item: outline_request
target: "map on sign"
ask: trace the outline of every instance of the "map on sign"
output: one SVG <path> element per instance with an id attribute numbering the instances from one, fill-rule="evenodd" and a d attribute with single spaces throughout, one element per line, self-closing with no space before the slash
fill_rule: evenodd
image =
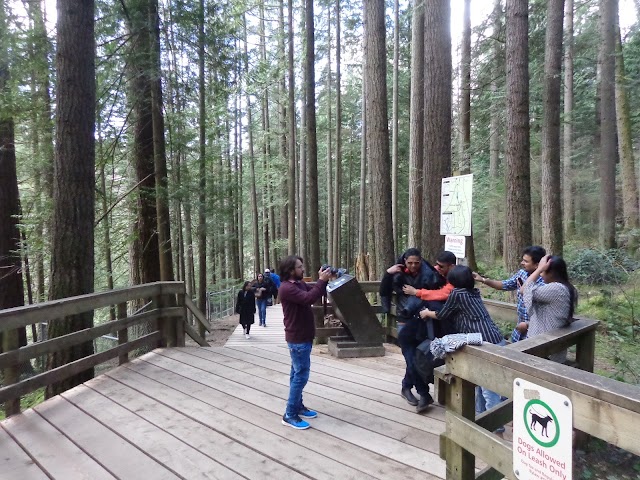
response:
<path id="1" fill-rule="evenodd" d="M 452 235 L 471 236 L 471 230 L 472 196 L 473 178 L 473 174 L 443 178 L 441 190 L 441 220 L 440 235 Z"/>

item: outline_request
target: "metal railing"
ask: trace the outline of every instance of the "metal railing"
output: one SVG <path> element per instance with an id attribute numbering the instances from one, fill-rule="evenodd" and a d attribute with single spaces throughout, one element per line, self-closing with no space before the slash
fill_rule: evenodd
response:
<path id="1" fill-rule="evenodd" d="M 223 318 L 235 314 L 235 304 L 237 293 L 241 288 L 243 284 L 239 284 L 234 286 L 229 287 L 222 290 L 210 291 L 206 293 L 206 310 L 207 320 L 210 322 L 215 319 Z"/>

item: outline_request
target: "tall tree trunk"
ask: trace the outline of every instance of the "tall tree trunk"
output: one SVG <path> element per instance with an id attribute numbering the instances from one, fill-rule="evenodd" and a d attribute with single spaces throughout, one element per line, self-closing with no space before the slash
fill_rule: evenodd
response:
<path id="1" fill-rule="evenodd" d="M 376 220 L 373 225 L 375 234 L 374 240 L 377 269 L 374 271 L 378 278 L 382 277 L 384 269 L 393 262 L 394 256 L 393 234 L 391 222 L 391 193 L 386 79 L 386 50 L 384 0 L 371 0 L 364 3 L 364 34 L 367 47 L 365 53 L 366 57 L 364 82 L 366 83 L 366 139 L 368 147 L 368 157 L 371 168 L 372 190 L 376 196 L 376 200 L 371 206 L 371 210 Z"/>
<path id="2" fill-rule="evenodd" d="M 542 243 L 546 249 L 556 255 L 562 255 L 563 243 L 563 236 L 561 202 L 560 163 L 560 112 L 561 90 L 562 39 L 563 31 L 564 0 L 548 0 L 547 5 L 547 23 L 545 43 L 545 54 L 543 102 L 542 149 L 542 179 L 541 186 L 542 208 Z"/>
<path id="3" fill-rule="evenodd" d="M 461 73 L 460 123 L 462 150 L 462 155 L 460 165 L 460 175 L 471 174 L 470 142 L 471 140 L 471 27 L 470 0 L 465 0 L 464 4 L 463 23 L 463 31 L 461 47 L 461 61 L 460 65 Z M 474 245 L 474 239 L 473 234 L 467 238 L 465 255 L 467 259 L 468 266 L 473 270 L 477 270 Z"/>
<path id="4" fill-rule="evenodd" d="M 572 158 L 573 152 L 573 120 L 574 98 L 574 85 L 573 81 L 574 65 L 573 61 L 574 43 L 573 36 L 574 0 L 566 0 L 565 9 L 565 25 L 564 84 L 564 105 L 563 128 L 563 210 L 564 238 L 569 239 L 575 232 L 574 198 Z"/>
<path id="5" fill-rule="evenodd" d="M 133 228 L 135 239 L 131 251 L 131 261 L 132 267 L 131 278 L 132 282 L 148 283 L 160 280 L 160 258 L 157 232 L 156 181 L 154 161 L 154 152 L 151 80 L 149 76 L 152 69 L 150 62 L 150 45 L 151 35 L 148 22 L 147 4 L 143 1 L 132 4 L 132 15 L 127 17 L 127 23 L 132 39 L 129 52 L 130 84 L 129 101 L 132 105 L 134 137 L 133 153 L 136 173 L 136 182 L 139 186 L 136 198 L 136 219 Z"/>
<path id="6" fill-rule="evenodd" d="M 422 245 L 422 225 L 423 181 L 424 145 L 424 19 L 424 0 L 414 0 L 413 5 L 411 52 L 411 92 L 410 115 L 409 148 L 409 207 L 408 240 L 409 246 L 418 247 Z"/>
<path id="7" fill-rule="evenodd" d="M 198 287 L 197 291 L 198 307 L 201 311 L 206 311 L 207 267 L 206 209 L 207 201 L 206 146 L 206 120 L 205 55 L 205 0 L 199 0 L 198 36 L 198 65 L 199 69 L 198 78 L 198 93 L 199 105 L 198 109 L 199 143 L 199 188 L 198 211 L 198 228 L 197 232 L 198 244 Z M 199 326 L 200 335 L 204 334 L 203 327 Z"/>
<path id="8" fill-rule="evenodd" d="M 251 190 L 252 224 L 253 257 L 253 267 L 252 271 L 254 275 L 259 272 L 261 261 L 259 238 L 259 223 L 257 201 L 255 163 L 253 132 L 252 111 L 251 100 L 249 94 L 245 93 L 246 97 L 248 140 Z M 245 82 L 248 82 L 248 53 L 247 40 L 246 15 L 243 15 L 244 34 L 245 72 Z"/>
<path id="9" fill-rule="evenodd" d="M 8 58 L 10 54 L 6 14 L 3 10 L 0 14 L 0 172 L 0 241 L 0 309 L 16 307 L 24 305 L 24 292 L 20 251 L 20 233 L 19 228 L 20 204 L 16 164 L 14 123 L 12 111 L 16 108 L 11 105 L 12 92 L 9 86 L 9 65 Z M 19 341 L 20 334 L 17 329 L 3 332 L 0 336 L 0 352 L 14 350 L 27 343 Z M 20 399 L 5 402 L 4 406 L 7 416 L 20 413 Z M 3 370 L 4 385 L 16 383 L 19 375 L 12 369 Z M 23 326 L 22 331 L 26 341 L 26 332 Z"/>
<path id="10" fill-rule="evenodd" d="M 635 160 L 633 150 L 633 143 L 629 103 L 627 95 L 626 76 L 618 19 L 617 14 L 614 19 L 616 23 L 615 30 L 616 51 L 615 64 L 615 100 L 617 121 L 618 147 L 621 164 L 623 213 L 625 230 L 639 227 L 637 178 L 635 168 Z"/>
<path id="11" fill-rule="evenodd" d="M 602 70 L 600 87 L 601 107 L 601 147 L 599 167 L 601 188 L 600 195 L 599 238 L 600 247 L 607 249 L 615 248 L 616 242 L 616 226 L 615 179 L 617 151 L 616 144 L 615 79 L 615 26 L 618 13 L 618 0 L 600 0 L 601 59 L 602 63 Z"/>
<path id="12" fill-rule="evenodd" d="M 398 118 L 398 97 L 399 53 L 400 49 L 399 44 L 399 32 L 400 28 L 399 21 L 399 0 L 394 0 L 394 30 L 393 34 L 394 42 L 393 60 L 392 111 L 392 129 L 391 152 L 391 200 L 392 222 L 393 245 L 397 245 L 399 240 L 398 227 L 398 127 L 399 123 Z"/>
<path id="13" fill-rule="evenodd" d="M 366 185 L 368 176 L 367 167 L 367 145 L 366 140 L 367 136 L 366 132 L 367 128 L 366 100 L 366 82 L 362 83 L 362 104 L 361 123 L 362 127 L 361 134 L 360 174 L 359 204 L 358 227 L 358 237 L 356 267 L 356 275 L 359 280 L 369 280 L 369 264 L 367 252 L 367 189 Z M 367 48 L 365 38 L 364 47 L 365 53 Z M 366 54 L 363 61 L 366 63 Z"/>
<path id="14" fill-rule="evenodd" d="M 506 0 L 506 64 L 507 84 L 506 147 L 505 156 L 506 162 L 505 183 L 507 192 L 506 199 L 505 251 L 504 255 L 505 269 L 511 271 L 519 264 L 522 250 L 531 243 L 531 202 L 529 160 L 530 150 L 529 121 L 529 84 L 528 61 L 529 57 L 528 38 L 528 0 Z"/>
<path id="15" fill-rule="evenodd" d="M 158 237 L 160 261 L 160 273 L 162 281 L 170 281 L 174 280 L 173 264 L 171 244 L 170 223 L 167 167 L 165 145 L 165 137 L 163 105 L 161 63 L 160 30 L 158 10 L 158 0 L 149 0 L 149 21 L 151 29 L 151 47 L 150 51 L 152 60 L 151 84 L 151 96 L 153 132 L 154 161 L 156 180 L 156 200 Z"/>
<path id="16" fill-rule="evenodd" d="M 422 223 L 423 255 L 427 258 L 434 258 L 443 246 L 443 239 L 440 233 L 441 179 L 451 175 L 451 97 L 452 93 L 451 72 L 452 64 L 450 22 L 450 5 L 446 2 L 426 2 L 425 7 L 425 96 L 424 169 L 425 184 L 424 190 L 423 218 L 430 220 Z"/>
<path id="17" fill-rule="evenodd" d="M 307 213 L 308 209 L 307 194 L 307 152 L 306 100 L 302 104 L 301 124 L 300 131 L 300 158 L 299 181 L 299 202 L 300 206 L 298 215 L 300 224 L 299 230 L 300 234 L 299 249 L 299 254 L 302 258 L 306 258 L 307 253 L 309 252 L 308 217 Z M 304 85 L 305 84 L 303 96 L 306 99 L 306 71 L 305 73 Z"/>
<path id="18" fill-rule="evenodd" d="M 78 295 L 92 293 L 94 288 L 95 141 L 95 103 L 96 97 L 95 66 L 94 2 L 90 0 L 79 2 L 72 0 L 59 0 L 57 4 L 57 79 L 56 146 L 54 170 L 54 213 L 53 218 L 51 296 L 52 300 Z M 93 327 L 93 311 L 49 322 L 49 339 Z M 89 341 L 49 355 L 46 368 L 51 369 L 93 354 L 93 342 Z M 49 385 L 45 391 L 48 399 L 93 377 L 93 367 L 65 380 Z"/>
<path id="19" fill-rule="evenodd" d="M 327 58 L 327 139 L 326 185 L 327 207 L 326 227 L 327 237 L 327 259 L 331 265 L 335 265 L 335 259 L 333 256 L 333 221 L 334 209 L 333 198 L 331 194 L 333 183 L 332 146 L 332 111 L 331 107 L 332 101 L 331 80 L 331 8 L 329 5 L 327 10 L 328 14 L 327 25 L 328 23 Z"/>
<path id="20" fill-rule="evenodd" d="M 306 60 L 305 64 L 306 96 L 306 143 L 307 147 L 309 215 L 310 219 L 309 226 L 310 251 L 309 256 L 306 260 L 306 270 L 315 279 L 320 266 L 319 218 L 318 187 L 318 164 L 316 127 L 315 92 L 315 50 L 314 7 L 313 0 L 306 0 Z"/>
<path id="21" fill-rule="evenodd" d="M 489 217 L 489 259 L 491 263 L 495 262 L 496 257 L 501 255 L 501 234 L 499 216 L 500 208 L 504 202 L 496 193 L 498 185 L 498 176 L 500 161 L 501 116 L 504 112 L 504 104 L 495 101 L 491 106 L 490 135 L 490 163 L 489 174 L 490 178 Z M 491 94 L 494 99 L 498 97 L 498 80 L 503 74 L 503 60 L 501 43 L 498 37 L 503 26 L 501 21 L 503 13 L 500 0 L 495 0 L 493 14 L 493 53 L 491 89 Z"/>
<path id="22" fill-rule="evenodd" d="M 288 184 L 288 246 L 288 254 L 291 255 L 295 253 L 296 247 L 296 228 L 295 224 L 296 198 L 296 182 L 294 181 L 296 177 L 296 119 L 294 63 L 294 37 L 293 14 L 293 0 L 288 0 L 288 28 L 287 32 L 288 38 L 288 99 L 289 119 Z M 298 234 L 302 233 L 299 228 Z"/>
<path id="23" fill-rule="evenodd" d="M 336 0 L 336 105 L 336 153 L 334 190 L 333 194 L 334 206 L 333 246 L 334 250 L 332 256 L 335 265 L 342 265 L 341 252 L 342 201 L 341 197 L 342 185 L 342 106 L 341 83 L 341 9 L 340 0 Z"/>
<path id="24" fill-rule="evenodd" d="M 279 151 L 282 168 L 288 167 L 289 156 L 287 152 L 288 148 L 288 141 L 287 116 L 288 102 L 287 85 L 288 71 L 287 67 L 288 61 L 285 46 L 286 33 L 285 32 L 284 9 L 284 0 L 278 0 L 279 20 L 278 51 L 280 74 L 281 72 L 279 87 L 279 115 L 280 127 L 279 132 L 280 142 Z M 280 210 L 280 216 L 279 229 L 277 238 L 285 239 L 289 237 L 288 219 L 289 211 L 289 185 L 292 181 L 291 178 L 295 178 L 295 171 L 293 176 L 289 175 L 285 175 L 283 179 L 281 192 L 286 192 L 286 201 L 283 197 L 283 202 L 279 202 Z M 274 258 L 272 267 L 277 268 L 278 258 Z M 278 252 L 281 256 L 282 252 L 288 254 L 288 244 L 286 251 L 282 251 Z M 285 195 L 279 195 L 281 198 Z"/>

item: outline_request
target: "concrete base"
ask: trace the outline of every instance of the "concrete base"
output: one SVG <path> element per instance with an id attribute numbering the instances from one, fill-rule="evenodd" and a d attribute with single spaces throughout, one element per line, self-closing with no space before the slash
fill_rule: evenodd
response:
<path id="1" fill-rule="evenodd" d="M 337 336 L 328 338 L 328 349 L 331 355 L 337 358 L 351 358 L 374 357 L 385 356 L 385 350 L 382 343 L 376 344 L 368 344 L 358 343 L 348 336 Z"/>

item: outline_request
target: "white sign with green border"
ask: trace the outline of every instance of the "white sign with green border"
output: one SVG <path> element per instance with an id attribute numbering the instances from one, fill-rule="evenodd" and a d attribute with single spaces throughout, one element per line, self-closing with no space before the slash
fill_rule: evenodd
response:
<path id="1" fill-rule="evenodd" d="M 572 441 L 573 437 L 572 416 L 572 404 L 568 397 L 519 378 L 515 378 L 513 389 L 513 467 L 516 477 L 520 480 L 570 480 L 572 476 Z"/>

